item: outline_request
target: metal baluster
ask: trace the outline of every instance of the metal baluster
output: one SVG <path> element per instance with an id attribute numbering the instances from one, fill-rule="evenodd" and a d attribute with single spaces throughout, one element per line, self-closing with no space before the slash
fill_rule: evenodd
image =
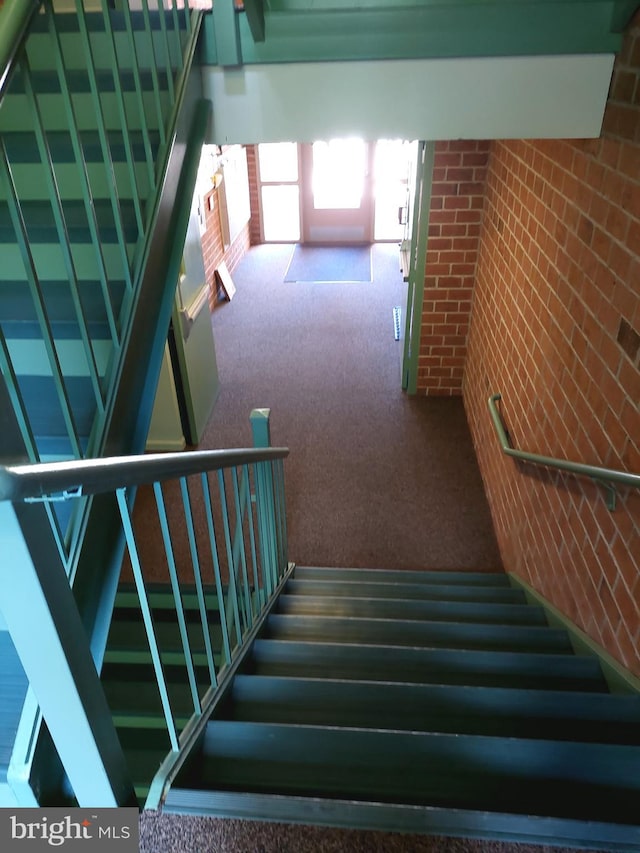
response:
<path id="1" fill-rule="evenodd" d="M 58 398 L 71 446 L 72 453 L 81 458 L 82 452 L 74 416 L 64 380 L 44 299 L 29 244 L 29 240 L 4 142 L 0 136 L 0 172 L 4 178 L 7 189 L 7 199 L 9 211 L 16 235 L 41 333 L 49 361 Z"/>
<path id="2" fill-rule="evenodd" d="M 221 498 L 221 506 L 223 521 L 223 525 L 229 577 L 229 595 L 231 598 L 233 618 L 236 630 L 236 634 L 238 645 L 241 644 L 243 635 L 241 627 L 235 573 L 235 569 L 233 551 L 231 543 L 229 517 L 223 470 L 218 470 L 218 485 Z"/>
<path id="3" fill-rule="evenodd" d="M 185 661 L 194 707 L 195 714 L 201 714 L 201 707 L 195 671 L 181 595 L 180 587 L 164 501 L 161 484 L 155 481 L 153 486 L 156 503 L 170 579 Z"/>
<path id="4" fill-rule="evenodd" d="M 108 275 L 102 247 L 87 166 L 81 142 L 75 110 L 67 82 L 67 76 L 60 38 L 53 9 L 52 0 L 46 0 L 47 15 L 50 35 L 55 45 L 54 59 L 65 107 L 66 117 L 77 167 L 79 172 L 82 194 L 97 265 L 101 289 L 112 343 L 115 347 L 119 347 L 119 336 L 108 284 Z"/>
<path id="5" fill-rule="evenodd" d="M 116 494 L 129 554 L 136 587 L 153 664 L 171 745 L 173 751 L 179 751 L 179 739 L 171 707 L 158 644 L 147 594 L 130 515 L 125 493 L 125 489 L 117 489 Z"/>
<path id="6" fill-rule="evenodd" d="M 192 26 L 191 11 L 189 7 L 189 0 L 184 0 L 184 10 L 185 22 L 187 37 L 191 32 Z"/>
<path id="7" fill-rule="evenodd" d="M 201 473 L 201 479 L 203 498 L 205 506 L 214 573 L 218 605 L 219 609 L 222 633 L 224 651 L 227 665 L 231 664 L 231 654 L 225 604 L 221 578 L 219 557 L 215 531 L 208 477 L 206 473 Z"/>
<path id="8" fill-rule="evenodd" d="M 138 198 L 143 198 L 139 188 L 129 133 L 127 114 L 118 65 L 118 55 L 116 49 L 116 42 L 107 0 L 102 0 L 102 14 L 104 18 L 104 26 L 109 42 L 109 49 L 111 56 L 111 71 L 116 94 L 124 144 L 128 147 L 127 163 L 129 167 L 129 179 L 133 193 Z M 150 189 L 155 185 L 155 167 L 145 112 L 137 50 L 133 36 L 129 42 L 131 70 L 140 120 L 142 139 Z M 144 225 L 141 217 L 137 227 L 140 235 L 144 234 Z M 129 8 L 129 3 L 124 3 L 124 16 L 126 21 Z"/>
<path id="9" fill-rule="evenodd" d="M 276 536 L 276 531 L 274 497 L 272 470 L 270 462 L 262 462 L 264 473 L 264 486 L 265 490 L 264 495 L 265 499 L 264 503 L 265 509 L 266 521 L 268 533 L 267 538 L 267 544 L 269 555 L 269 563 L 275 589 L 280 579 L 280 568 L 278 564 Z"/>
<path id="10" fill-rule="evenodd" d="M 19 386 L 4 333 L 0 326 L 0 372 L 4 375 L 10 400 L 18 422 L 30 462 L 39 462 L 39 455 L 30 422 Z"/>
<path id="11" fill-rule="evenodd" d="M 62 254 L 75 313 L 95 399 L 96 406 L 100 414 L 104 413 L 105 405 L 98 368 L 88 330 L 88 325 L 79 293 L 78 280 L 71 248 L 71 242 L 67 229 L 66 220 L 41 113 L 32 83 L 28 61 L 25 54 L 20 65 L 25 91 L 34 120 L 34 128 L 40 157 L 45 170 L 47 186 L 59 244 Z"/>
<path id="12" fill-rule="evenodd" d="M 257 561 L 256 546 L 254 526 L 254 517 L 252 505 L 252 500 L 250 476 L 249 465 L 244 465 L 242 471 L 242 476 L 246 497 L 247 514 L 250 545 L 251 561 L 254 584 L 254 593 L 256 601 L 256 614 L 261 611 L 263 603 L 263 591 L 260 586 L 257 569 Z"/>
<path id="13" fill-rule="evenodd" d="M 279 558 L 280 562 L 279 577 L 286 570 L 288 563 L 288 541 L 285 492 L 284 465 L 282 460 L 277 460 L 274 464 L 274 474 L 277 484 L 277 500 L 276 504 L 278 520 L 279 540 Z"/>
<path id="14" fill-rule="evenodd" d="M 260 520 L 261 542 L 261 551 L 263 567 L 263 572 L 267 580 L 267 585 L 269 596 L 277 586 L 279 573 L 276 563 L 273 538 L 275 533 L 270 508 L 274 493 L 269 491 L 270 471 L 266 463 L 258 463 L 255 468 L 256 474 L 256 497 L 258 516 Z M 250 418 L 254 447 L 271 447 L 270 424 L 270 410 L 266 408 L 253 409 Z"/>
<path id="15" fill-rule="evenodd" d="M 182 47 L 182 41 L 180 33 L 180 23 L 177 5 L 177 0 L 168 0 L 172 13 L 174 36 L 174 43 L 177 47 L 178 67 L 180 70 L 184 63 Z M 185 7 L 187 4 L 187 0 L 185 0 Z"/>
<path id="16" fill-rule="evenodd" d="M 205 597 L 200 566 L 198 556 L 194 526 L 186 478 L 181 476 L 180 485 L 188 535 L 191 558 L 195 582 L 200 615 L 211 685 L 217 687 L 217 678 L 209 628 L 209 623 L 207 615 Z"/>
<path id="17" fill-rule="evenodd" d="M 163 0 L 159 0 L 157 13 L 165 49 L 167 86 L 168 86 L 170 103 L 175 103 L 175 91 L 169 42 L 166 24 Z M 148 29 L 153 44 L 153 35 L 149 11 L 148 0 L 142 0 L 142 8 L 145 25 Z M 155 58 L 155 46 L 152 51 Z"/>
<path id="18" fill-rule="evenodd" d="M 166 141 L 165 121 L 162 109 L 159 80 L 157 66 L 157 62 L 148 13 L 148 8 L 146 17 L 143 12 L 143 20 L 145 33 L 149 40 L 149 45 L 150 71 L 152 83 L 155 108 L 157 116 L 158 131 L 160 136 L 160 142 L 163 147 Z M 123 9 L 125 21 L 130 43 L 134 41 L 131 13 L 128 0 L 123 5 Z"/>
<path id="19" fill-rule="evenodd" d="M 283 567 L 281 558 L 280 543 L 281 545 L 278 506 L 278 498 L 277 493 L 278 489 L 276 479 L 277 474 L 275 465 L 269 462 L 267 465 L 269 472 L 270 496 L 270 511 L 272 528 L 273 556 L 275 573 L 278 580 L 280 579 Z"/>
<path id="20" fill-rule="evenodd" d="M 244 514 L 244 508 L 241 504 L 238 477 L 238 468 L 234 467 L 231 472 L 232 478 L 236 519 L 236 535 L 234 544 L 238 548 L 240 555 L 240 565 L 242 573 L 246 619 L 246 623 L 249 628 L 253 623 L 253 610 L 251 602 L 251 596 L 247 570 L 246 551 L 245 547 L 243 518 Z"/>
<path id="21" fill-rule="evenodd" d="M 117 184 L 112 155 L 97 81 L 95 64 L 85 15 L 82 0 L 76 0 L 76 7 L 79 29 L 94 108 L 94 116 L 97 128 L 106 175 L 108 189 L 118 240 L 118 246 L 121 258 L 122 270 L 128 293 L 132 292 L 132 280 L 126 238 L 124 230 L 121 205 L 118 193 Z"/>
<path id="22" fill-rule="evenodd" d="M 263 497 L 265 493 L 263 463 L 258 463 L 254 465 L 254 478 L 256 493 L 256 513 L 258 520 L 259 538 L 261 557 L 262 574 L 268 597 L 270 598 L 276 585 L 271 570 L 269 556 L 268 539 L 269 541 L 268 527 Z"/>

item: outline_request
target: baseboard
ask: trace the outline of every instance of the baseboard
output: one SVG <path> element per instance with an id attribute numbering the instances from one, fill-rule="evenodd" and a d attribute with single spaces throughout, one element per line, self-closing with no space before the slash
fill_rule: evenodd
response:
<path id="1" fill-rule="evenodd" d="M 508 575 L 513 584 L 523 589 L 529 601 L 542 607 L 546 613 L 550 626 L 564 628 L 568 632 L 576 654 L 583 654 L 597 657 L 601 665 L 603 674 L 612 693 L 640 694 L 640 679 L 621 664 L 603 647 L 576 625 L 541 594 L 515 573 L 509 571 Z"/>

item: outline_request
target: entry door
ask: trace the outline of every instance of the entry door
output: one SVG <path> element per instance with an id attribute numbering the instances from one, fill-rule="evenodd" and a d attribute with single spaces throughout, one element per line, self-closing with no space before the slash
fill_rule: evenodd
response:
<path id="1" fill-rule="evenodd" d="M 414 183 L 411 184 L 410 197 L 410 214 L 408 221 L 411 226 L 411 231 L 403 242 L 403 253 L 408 254 L 406 276 L 408 280 L 407 302 L 402 369 L 402 388 L 412 394 L 417 393 L 417 385 L 424 291 L 424 283 L 434 158 L 435 143 L 422 141 L 418 145 Z"/>
<path id="2" fill-rule="evenodd" d="M 327 244 L 346 243 L 368 243 L 373 241 L 374 209 L 372 183 L 372 168 L 373 146 L 361 139 L 335 139 L 328 141 L 321 141 L 301 145 L 303 242 Z"/>

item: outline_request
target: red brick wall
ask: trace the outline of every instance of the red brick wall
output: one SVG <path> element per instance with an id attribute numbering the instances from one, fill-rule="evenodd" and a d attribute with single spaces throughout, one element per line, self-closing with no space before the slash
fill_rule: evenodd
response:
<path id="1" fill-rule="evenodd" d="M 620 489 L 615 513 L 607 509 L 602 488 L 588 480 L 517 464 L 500 453 L 487 410 L 487 398 L 491 392 L 502 392 L 502 412 L 514 444 L 529 451 L 640 473 L 640 15 L 630 29 L 616 67 L 601 139 L 586 141 L 530 141 L 496 142 L 491 145 L 485 206 L 464 386 L 464 399 L 506 569 L 529 582 L 619 660 L 640 676 L 640 490 Z"/>
<path id="2" fill-rule="evenodd" d="M 429 237 L 425 273 L 425 283 L 417 384 L 418 393 L 430 395 L 457 395 L 461 394 L 473 287 L 479 243 L 489 142 L 447 141 L 436 143 L 429 223 Z"/>
<path id="3" fill-rule="evenodd" d="M 250 194 L 250 207 L 251 211 L 250 230 L 250 235 L 251 245 L 256 245 L 262 243 L 261 226 L 261 211 L 259 200 L 258 168 L 257 163 L 257 145 L 248 145 L 246 147 Z"/>

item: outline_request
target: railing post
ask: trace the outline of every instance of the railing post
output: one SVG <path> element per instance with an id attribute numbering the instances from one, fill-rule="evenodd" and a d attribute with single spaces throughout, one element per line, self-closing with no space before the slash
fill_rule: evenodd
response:
<path id="1" fill-rule="evenodd" d="M 253 440 L 253 446 L 256 448 L 267 448 L 271 446 L 270 425 L 270 408 L 256 408 L 251 411 L 250 418 Z"/>
<path id="2" fill-rule="evenodd" d="M 269 595 L 277 587 L 279 571 L 277 556 L 277 534 L 274 501 L 274 488 L 272 471 L 269 463 L 261 463 L 256 466 L 256 511 L 259 522 L 260 538 L 260 546 L 264 576 L 264 581 Z M 250 416 L 254 448 L 266 448 L 271 446 L 270 425 L 270 409 L 266 408 L 253 409 Z"/>
<path id="3" fill-rule="evenodd" d="M 135 797 L 121 748 L 91 653 L 88 639 L 62 563 L 54 557 L 55 547 L 43 530 L 50 559 L 43 560 L 30 553 L 22 533 L 16 508 L 8 501 L 0 504 L 0 526 L 3 538 L 3 552 L 0 564 L 0 608 L 29 683 L 35 695 L 79 805 L 87 807 L 112 807 L 135 804 Z"/>

